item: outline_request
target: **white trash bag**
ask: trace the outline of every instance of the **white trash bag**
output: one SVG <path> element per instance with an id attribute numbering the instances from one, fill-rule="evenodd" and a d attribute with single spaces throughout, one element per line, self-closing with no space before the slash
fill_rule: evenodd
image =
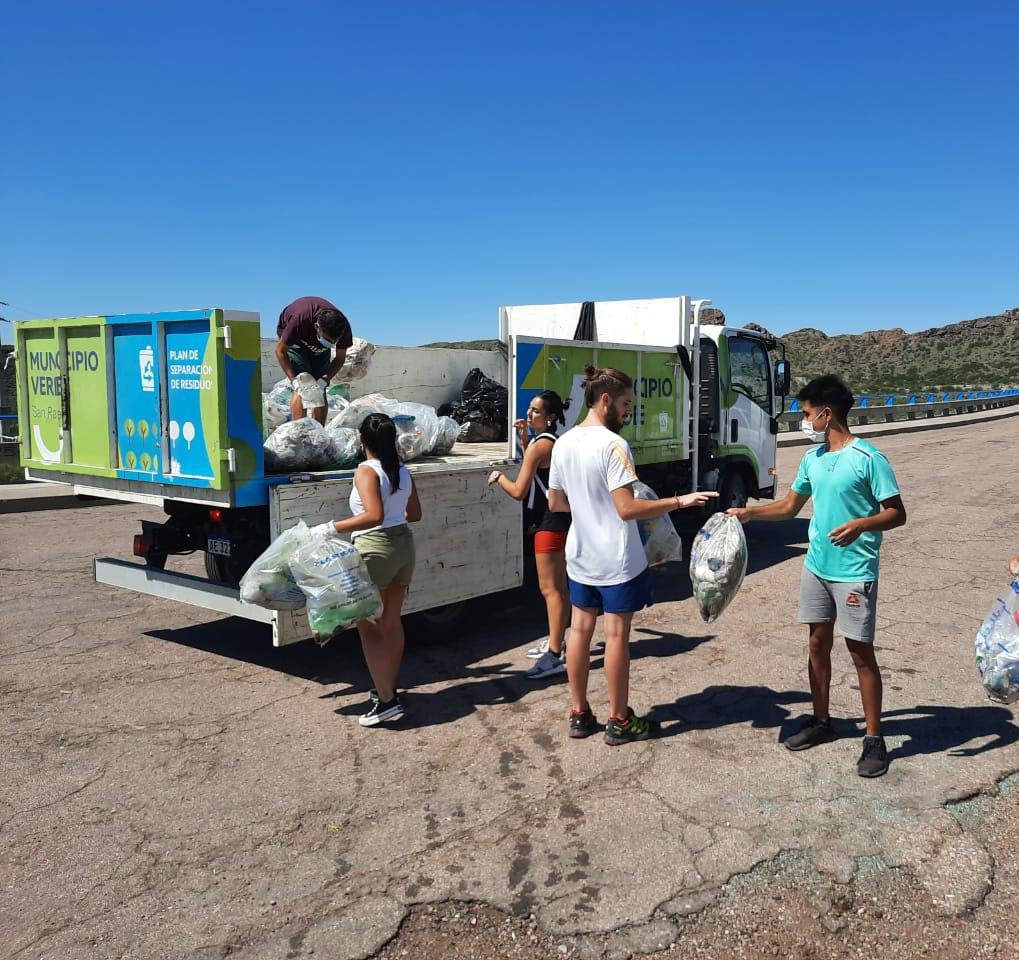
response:
<path id="1" fill-rule="evenodd" d="M 335 378 L 336 382 L 343 383 L 348 383 L 364 378 L 368 372 L 372 357 L 376 351 L 375 345 L 359 337 L 353 337 L 351 347 L 347 349 L 343 365 Z"/>
<path id="2" fill-rule="evenodd" d="M 270 472 L 288 472 L 327 469 L 334 465 L 334 453 L 333 440 L 322 426 L 310 416 L 299 420 L 287 422 L 278 427 L 266 440 L 264 445 L 266 470 Z"/>
<path id="3" fill-rule="evenodd" d="M 409 416 L 413 418 L 413 432 L 415 439 L 413 446 L 414 456 L 402 458 L 406 460 L 431 453 L 437 443 L 439 434 L 438 417 L 434 408 L 425 404 L 409 402 L 400 402 L 397 416 Z M 418 453 L 418 446 L 422 447 Z M 400 430 L 398 422 L 398 434 Z M 409 442 L 407 447 L 411 449 Z"/>
<path id="4" fill-rule="evenodd" d="M 343 469 L 355 467 L 363 458 L 363 448 L 358 431 L 348 427 L 336 426 L 336 420 L 326 424 L 326 433 L 331 439 L 333 446 L 333 465 Z"/>
<path id="5" fill-rule="evenodd" d="M 668 562 L 682 560 L 682 542 L 669 514 L 655 518 L 637 521 L 638 527 L 649 565 L 654 566 Z M 652 489 L 644 483 L 638 481 L 632 485 L 635 498 L 642 500 L 655 500 L 659 499 Z"/>
<path id="6" fill-rule="evenodd" d="M 380 394 L 369 394 L 351 401 L 346 409 L 340 413 L 336 419 L 337 425 L 359 430 L 364 420 L 369 414 L 379 412 L 394 418 L 398 413 L 399 402 Z"/>
<path id="7" fill-rule="evenodd" d="M 448 455 L 452 450 L 458 438 L 462 426 L 451 417 L 443 416 L 437 418 L 437 442 L 431 451 L 432 455 L 441 456 Z"/>
<path id="8" fill-rule="evenodd" d="M 326 427 L 349 406 L 350 401 L 344 396 L 342 391 L 347 388 L 334 385 L 330 385 L 326 391 Z"/>
<path id="9" fill-rule="evenodd" d="M 690 573 L 694 596 L 703 619 L 708 623 L 713 622 L 724 610 L 740 588 L 746 572 L 748 552 L 746 540 L 742 525 L 737 519 L 720 512 L 711 516 L 698 533 L 691 548 Z"/>
<path id="10" fill-rule="evenodd" d="M 303 608 L 306 602 L 305 594 L 296 584 L 290 571 L 290 562 L 297 549 L 309 541 L 311 537 L 310 528 L 302 521 L 298 521 L 296 525 L 283 532 L 270 545 L 252 564 L 240 580 L 239 589 L 240 599 L 244 602 L 275 610 L 295 610 Z"/>
<path id="11" fill-rule="evenodd" d="M 310 373 L 302 372 L 295 379 L 295 388 L 300 397 L 306 411 L 326 406 L 325 392 L 324 388 Z"/>
<path id="12" fill-rule="evenodd" d="M 263 423 L 270 433 L 279 426 L 291 419 L 291 399 L 294 392 L 290 381 L 283 379 L 275 384 L 268 394 L 263 394 Z"/>
<path id="13" fill-rule="evenodd" d="M 1012 581 L 1006 593 L 996 600 L 978 633 L 975 642 L 976 662 L 985 691 L 990 699 L 1003 703 L 1012 703 L 1019 699 L 1019 578 Z"/>
<path id="14" fill-rule="evenodd" d="M 382 602 L 378 588 L 372 581 L 365 564 L 355 547 L 335 534 L 316 528 L 311 534 L 311 539 L 296 551 L 291 561 L 291 573 L 307 598 L 309 625 L 317 640 L 324 641 L 361 620 L 376 620 L 382 611 Z"/>

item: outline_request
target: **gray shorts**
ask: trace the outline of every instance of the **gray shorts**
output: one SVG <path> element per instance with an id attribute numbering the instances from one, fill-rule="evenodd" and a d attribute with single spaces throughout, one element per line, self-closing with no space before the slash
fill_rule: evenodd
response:
<path id="1" fill-rule="evenodd" d="M 799 606 L 799 622 L 808 624 L 815 623 L 835 623 L 837 631 L 847 639 L 865 643 L 873 643 L 875 635 L 876 610 L 878 595 L 878 582 L 834 582 L 821 579 L 805 567 L 802 573 Z"/>

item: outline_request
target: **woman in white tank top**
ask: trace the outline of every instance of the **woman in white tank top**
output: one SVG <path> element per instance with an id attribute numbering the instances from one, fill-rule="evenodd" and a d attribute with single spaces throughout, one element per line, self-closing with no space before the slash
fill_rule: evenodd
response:
<path id="1" fill-rule="evenodd" d="M 374 684 L 369 710 L 358 719 L 363 727 L 398 720 L 405 712 L 396 689 L 404 648 L 404 634 L 401 619 L 402 606 L 411 581 L 415 563 L 414 541 L 408 524 L 421 520 L 421 506 L 412 477 L 397 454 L 395 426 L 391 418 L 383 414 L 370 414 L 362 424 L 360 432 L 367 459 L 357 468 L 349 502 L 352 517 L 332 523 L 337 533 L 350 536 L 381 593 L 383 610 L 378 622 L 360 621 L 357 626 L 366 662 Z"/>

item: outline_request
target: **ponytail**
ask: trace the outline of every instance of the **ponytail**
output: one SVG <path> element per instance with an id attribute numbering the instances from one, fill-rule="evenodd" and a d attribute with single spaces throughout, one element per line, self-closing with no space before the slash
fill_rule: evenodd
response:
<path id="1" fill-rule="evenodd" d="M 363 445 L 377 457 L 390 482 L 393 493 L 399 489 L 401 463 L 396 445 L 397 433 L 394 421 L 384 413 L 372 413 L 367 416 L 362 423 L 360 430 Z"/>
<path id="2" fill-rule="evenodd" d="M 608 394 L 613 401 L 623 394 L 633 389 L 633 379 L 625 373 L 613 368 L 597 368 L 589 364 L 585 369 L 585 375 L 584 384 L 586 405 L 590 408 L 595 406 L 603 394 Z"/>
<path id="3" fill-rule="evenodd" d="M 565 410 L 569 408 L 570 404 L 570 399 L 563 400 L 558 393 L 550 390 L 546 390 L 538 395 L 538 399 L 542 400 L 543 407 L 543 411 L 550 416 L 555 417 L 556 422 L 552 429 L 552 433 L 557 433 L 559 427 L 566 425 Z"/>

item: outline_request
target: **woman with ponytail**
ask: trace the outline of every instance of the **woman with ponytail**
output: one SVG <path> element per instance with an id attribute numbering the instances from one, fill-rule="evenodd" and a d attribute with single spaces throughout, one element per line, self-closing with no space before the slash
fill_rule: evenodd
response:
<path id="1" fill-rule="evenodd" d="M 401 611 L 415 566 L 414 542 L 408 524 L 421 520 L 421 506 L 413 480 L 398 456 L 396 444 L 397 433 L 393 420 L 384 414 L 374 413 L 366 417 L 361 426 L 360 435 L 367 459 L 357 468 L 349 502 L 352 517 L 331 524 L 338 535 L 348 534 L 364 561 L 372 579 L 379 588 L 383 603 L 383 610 L 378 622 L 360 621 L 357 626 L 367 666 L 374 684 L 369 710 L 358 719 L 361 726 L 374 726 L 399 719 L 405 712 L 396 688 L 404 647 Z"/>
<path id="2" fill-rule="evenodd" d="M 565 635 L 571 613 L 566 570 L 565 549 L 570 523 L 570 514 L 550 512 L 547 500 L 549 469 L 558 431 L 565 426 L 565 410 L 570 404 L 553 391 L 546 391 L 531 399 L 526 418 L 515 423 L 524 458 L 515 481 L 494 470 L 488 479 L 516 500 L 527 500 L 527 526 L 534 534 L 535 559 L 540 589 L 548 608 L 549 637 L 527 653 L 537 661 L 525 675 L 533 680 L 566 673 Z M 535 434 L 534 440 L 529 439 L 531 429 Z"/>

